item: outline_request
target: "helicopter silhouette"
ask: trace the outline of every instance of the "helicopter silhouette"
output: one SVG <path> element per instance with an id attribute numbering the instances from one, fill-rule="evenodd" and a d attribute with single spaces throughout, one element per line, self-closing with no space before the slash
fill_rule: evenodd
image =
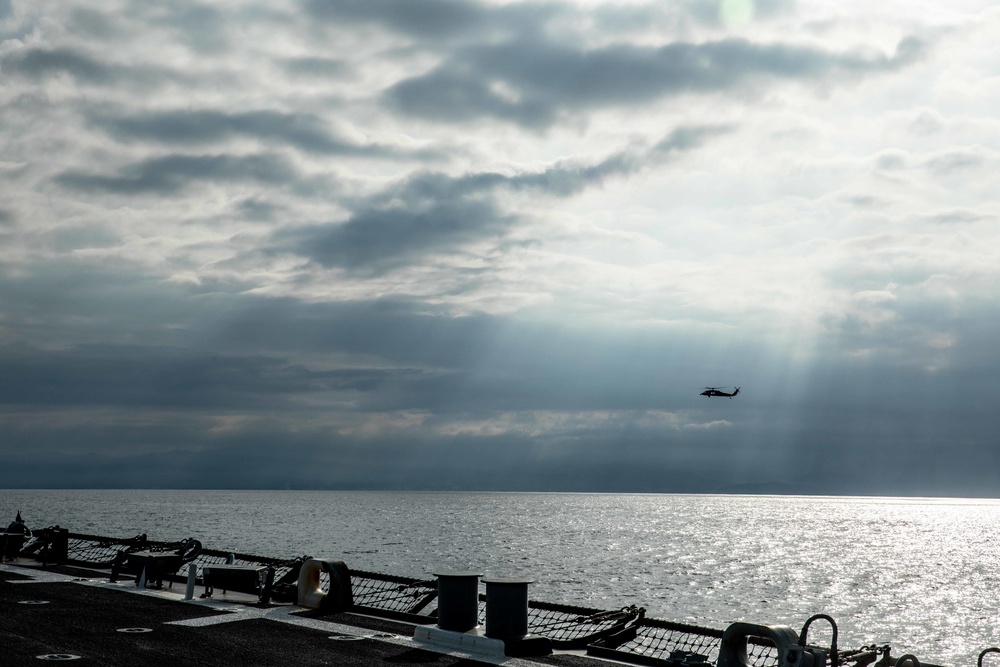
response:
<path id="1" fill-rule="evenodd" d="M 720 388 L 710 387 L 705 387 L 705 391 L 701 392 L 700 396 L 713 397 L 729 397 L 730 399 L 738 394 L 740 390 L 740 387 L 736 387 L 732 393 L 723 392 Z"/>

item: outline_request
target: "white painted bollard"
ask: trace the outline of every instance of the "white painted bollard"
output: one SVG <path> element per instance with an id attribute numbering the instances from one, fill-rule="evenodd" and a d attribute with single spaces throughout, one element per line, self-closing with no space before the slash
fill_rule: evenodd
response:
<path id="1" fill-rule="evenodd" d="M 197 566 L 194 562 L 189 564 L 185 596 L 183 600 L 192 600 L 194 595 L 194 591 L 196 583 L 197 573 Z"/>
<path id="2" fill-rule="evenodd" d="M 297 598 L 296 603 L 300 606 L 331 612 L 345 611 L 353 605 L 353 599 L 350 574 L 349 569 L 344 562 L 330 559 L 311 559 L 302 564 L 297 581 Z M 321 576 L 324 571 L 329 575 L 329 591 L 324 593 L 321 586 Z"/>

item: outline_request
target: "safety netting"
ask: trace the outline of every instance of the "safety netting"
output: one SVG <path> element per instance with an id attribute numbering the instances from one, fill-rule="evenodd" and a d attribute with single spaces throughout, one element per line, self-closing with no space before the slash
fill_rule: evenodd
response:
<path id="1" fill-rule="evenodd" d="M 720 630 L 644 617 L 645 609 L 633 605 L 616 610 L 603 610 L 530 600 L 528 604 L 528 633 L 550 639 L 555 648 L 584 649 L 593 654 L 630 662 L 687 667 L 703 667 L 715 664 L 719 656 L 722 634 Z M 437 613 L 437 581 L 359 570 L 351 570 L 351 587 L 354 605 L 361 610 L 435 618 Z M 123 538 L 68 533 L 66 563 L 98 568 L 111 568 L 119 552 L 182 550 L 191 540 L 177 542 L 150 541 L 145 535 Z M 195 565 L 199 580 L 206 565 L 223 564 L 273 567 L 275 597 L 278 601 L 294 599 L 295 584 L 301 564 L 310 557 L 280 559 L 202 548 L 199 543 L 197 552 L 188 560 Z M 774 645 L 766 640 L 750 637 L 747 647 L 748 662 L 753 667 L 777 667 L 778 658 Z M 53 530 L 44 528 L 26 542 L 21 554 L 43 560 L 52 543 Z M 479 623 L 485 624 L 485 596 L 480 596 Z M 188 578 L 187 568 L 166 578 L 178 581 Z M 329 574 L 322 573 L 320 587 L 329 591 Z M 868 658 L 856 664 L 868 664 Z"/>
<path id="2" fill-rule="evenodd" d="M 653 660 L 688 664 L 697 663 L 716 663 L 720 650 L 722 634 L 721 630 L 655 619 L 644 619 L 636 625 L 635 635 L 610 648 L 617 652 L 638 656 Z M 748 641 L 747 650 L 748 662 L 755 667 L 769 667 L 778 664 L 778 657 L 774 645 L 766 640 L 752 637 Z"/>
<path id="3" fill-rule="evenodd" d="M 436 609 L 437 585 L 436 580 L 423 580 L 366 571 L 351 570 L 351 586 L 354 604 L 361 607 L 406 614 L 429 614 Z M 328 587 L 328 581 L 321 577 L 321 586 Z"/>
<path id="4" fill-rule="evenodd" d="M 597 640 L 622 631 L 626 627 L 638 622 L 644 615 L 644 609 L 636 606 L 631 606 L 616 610 L 604 610 L 535 601 L 528 601 L 528 628 L 530 633 L 549 638 L 556 647 L 581 648 Z M 480 619 L 485 623 L 485 612 Z"/>

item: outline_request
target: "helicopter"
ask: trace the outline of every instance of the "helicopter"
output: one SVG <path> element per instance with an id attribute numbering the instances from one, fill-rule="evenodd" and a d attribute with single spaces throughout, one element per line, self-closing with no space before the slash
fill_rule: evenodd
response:
<path id="1" fill-rule="evenodd" d="M 740 387 L 736 387 L 732 393 L 728 393 L 719 388 L 711 387 L 705 387 L 705 391 L 701 392 L 700 396 L 713 397 L 729 397 L 730 399 L 738 394 L 740 390 Z"/>

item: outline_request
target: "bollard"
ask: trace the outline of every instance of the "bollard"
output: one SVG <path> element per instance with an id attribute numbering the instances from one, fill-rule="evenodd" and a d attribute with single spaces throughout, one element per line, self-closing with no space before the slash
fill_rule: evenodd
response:
<path id="1" fill-rule="evenodd" d="M 434 574 L 438 583 L 438 618 L 437 627 L 443 630 L 459 632 L 466 632 L 478 626 L 479 578 L 481 573 L 466 571 L 446 571 Z"/>
<path id="2" fill-rule="evenodd" d="M 65 564 L 68 558 L 68 529 L 62 528 L 55 526 L 51 530 L 51 541 L 43 549 L 41 553 L 43 566 L 47 566 L 50 562 L 57 565 Z"/>
<path id="3" fill-rule="evenodd" d="M 505 641 L 522 639 L 527 635 L 528 623 L 528 586 L 534 580 L 513 578 L 494 578 L 483 580 L 486 585 L 486 637 Z"/>
<path id="4" fill-rule="evenodd" d="M 329 559 L 309 559 L 303 563 L 298 575 L 296 605 L 319 610 L 328 613 L 336 613 L 346 611 L 353 606 L 353 598 L 350 571 L 345 562 Z M 328 592 L 324 592 L 321 587 L 321 573 L 326 572 L 330 579 Z"/>
<path id="5" fill-rule="evenodd" d="M 197 566 L 194 562 L 189 564 L 185 596 L 184 595 L 184 600 L 191 600 L 193 599 L 197 576 Z"/>

